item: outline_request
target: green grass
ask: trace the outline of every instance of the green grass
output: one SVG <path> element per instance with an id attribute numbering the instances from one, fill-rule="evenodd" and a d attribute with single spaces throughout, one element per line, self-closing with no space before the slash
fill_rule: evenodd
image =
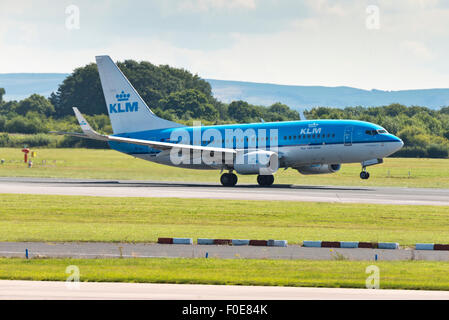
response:
<path id="1" fill-rule="evenodd" d="M 225 238 L 262 239 L 284 239 L 292 243 L 299 243 L 304 240 L 373 241 L 388 241 L 398 242 L 402 245 L 411 246 L 418 242 L 449 243 L 449 206 L 423 206 L 323 203 L 279 201 L 256 201 L 203 199 L 153 198 L 126 198 L 71 196 L 0 194 L 0 241 L 96 241 L 119 242 L 154 242 L 160 237 Z"/>
<path id="2" fill-rule="evenodd" d="M 5 159 L 6 163 L 0 166 L 0 176 L 9 177 L 17 177 L 21 176 L 36 177 L 90 178 L 105 179 L 116 179 L 211 182 L 218 183 L 220 174 L 218 170 L 209 171 L 184 169 L 160 165 L 128 156 L 112 150 L 64 149 L 36 149 L 38 153 L 33 168 L 28 168 L 23 162 L 23 155 L 19 148 L 0 148 L 0 159 Z M 449 159 L 436 159 L 386 158 L 384 164 L 370 167 L 371 179 L 362 181 L 359 177 L 360 164 L 344 164 L 339 172 L 334 174 L 305 176 L 292 169 L 285 170 L 279 170 L 275 177 L 275 183 L 286 184 L 315 185 L 343 185 L 417 187 L 449 188 Z M 256 183 L 255 176 L 239 176 L 239 183 Z M 47 160 L 45 164 L 41 164 L 43 160 Z"/>
<path id="3" fill-rule="evenodd" d="M 68 275 L 65 271 L 68 265 L 75 265 L 79 267 L 81 281 L 98 282 L 106 281 L 111 282 L 142 282 L 192 284 L 247 285 L 281 286 L 335 287 L 364 288 L 366 279 L 370 274 L 366 274 L 366 268 L 374 262 L 346 261 L 319 261 L 285 260 L 207 259 L 162 258 L 116 259 L 33 259 L 1 258 L 0 263 L 0 279 L 29 280 L 54 280 L 65 281 Z M 393 262 L 375 262 L 380 271 L 380 289 L 410 289 L 449 290 L 448 262 L 409 261 Z"/>

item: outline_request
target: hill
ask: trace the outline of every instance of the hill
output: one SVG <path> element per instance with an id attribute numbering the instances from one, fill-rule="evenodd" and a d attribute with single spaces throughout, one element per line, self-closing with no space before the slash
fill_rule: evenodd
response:
<path id="1" fill-rule="evenodd" d="M 254 104 L 267 106 L 279 101 L 295 109 L 300 109 L 318 106 L 325 106 L 341 108 L 348 106 L 379 106 L 398 103 L 408 106 L 415 105 L 426 106 L 433 109 L 449 105 L 449 88 L 390 91 L 376 90 L 366 90 L 349 87 L 301 86 L 278 85 L 274 84 L 232 81 L 209 79 L 204 79 L 210 83 L 214 97 L 222 102 L 229 103 L 236 100 L 242 100 Z M 69 74 L 57 73 L 18 73 L 16 74 L 0 74 L 0 87 L 7 89 L 3 100 L 21 100 L 35 93 L 48 97 L 52 92 L 56 92 L 59 85 Z"/>
<path id="2" fill-rule="evenodd" d="M 311 108 L 317 106 L 324 106 L 342 108 L 349 106 L 379 106 L 388 105 L 392 103 L 398 103 L 408 106 L 417 105 L 422 106 L 426 106 L 432 109 L 437 109 L 442 106 L 449 106 L 449 89 L 430 89 L 408 90 L 393 91 L 371 90 L 366 90 L 349 87 L 301 86 L 278 85 L 274 84 L 246 82 L 205 79 L 211 84 L 214 97 L 221 101 L 228 103 L 235 100 L 243 100 L 253 104 L 269 105 L 275 102 L 279 101 L 295 109 Z"/>
<path id="3" fill-rule="evenodd" d="M 22 100 L 35 93 L 48 97 L 52 92 L 56 91 L 59 85 L 68 75 L 63 73 L 11 73 L 7 74 L 0 74 L 0 88 L 5 88 L 6 93 L 3 98 L 5 101 L 16 100 Z"/>

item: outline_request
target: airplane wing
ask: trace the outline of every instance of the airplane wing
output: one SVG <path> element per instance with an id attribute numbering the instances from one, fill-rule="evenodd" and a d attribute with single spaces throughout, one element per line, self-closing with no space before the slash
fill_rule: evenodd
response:
<path id="1" fill-rule="evenodd" d="M 79 133 L 61 132 L 54 132 L 52 133 L 62 134 L 85 138 L 104 141 L 111 141 L 134 144 L 147 146 L 157 150 L 170 150 L 176 148 L 180 151 L 184 149 L 191 151 L 196 150 L 236 155 L 239 150 L 231 149 L 227 148 L 211 147 L 195 145 L 178 144 L 174 143 L 146 140 L 127 138 L 101 134 L 92 129 L 90 125 L 76 107 L 73 107 L 74 112 L 84 134 Z"/>

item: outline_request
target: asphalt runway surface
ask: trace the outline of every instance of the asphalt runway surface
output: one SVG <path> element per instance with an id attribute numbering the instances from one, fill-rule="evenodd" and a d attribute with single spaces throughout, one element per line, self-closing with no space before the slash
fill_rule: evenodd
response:
<path id="1" fill-rule="evenodd" d="M 121 181 L 66 179 L 42 178 L 0 178 L 0 193 L 33 194 L 68 195 L 119 197 L 164 197 L 187 198 L 229 199 L 244 200 L 275 200 L 325 202 L 338 203 L 361 203 L 407 205 L 449 205 L 449 189 L 413 188 L 369 187 L 323 186 L 275 185 L 271 187 L 260 187 L 256 185 L 247 185 L 243 184 L 232 187 L 224 187 L 217 184 L 177 182 L 137 181 Z"/>
<path id="2" fill-rule="evenodd" d="M 208 285 L 166 284 L 124 283 L 105 283 L 81 282 L 76 285 L 72 283 L 51 281 L 34 281 L 0 280 L 0 299 L 35 299 L 39 300 L 50 299 L 62 300 L 67 299 L 73 300 L 80 299 L 128 299 L 195 300 L 315 300 L 327 300 L 332 299 L 349 300 L 402 300 L 411 299 L 416 300 L 449 299 L 449 292 L 445 291 L 362 289 L 318 288 L 284 287 L 254 286 L 230 286 Z"/>
<path id="3" fill-rule="evenodd" d="M 71 242 L 62 243 L 40 242 L 0 242 L 0 257 L 25 257 L 25 250 L 28 249 L 29 258 L 40 258 L 44 257 L 53 258 L 153 258 L 205 258 L 207 253 L 208 258 L 235 259 L 292 259 L 315 260 L 336 260 L 340 259 L 370 261 L 375 261 L 376 257 L 378 261 L 410 260 L 449 261 L 449 251 L 400 249 L 392 250 L 385 249 L 347 248 L 316 248 L 302 247 L 298 245 L 291 245 L 287 247 L 239 246 L 219 245 L 179 245 L 144 243 L 114 243 L 92 242 L 79 243 Z"/>

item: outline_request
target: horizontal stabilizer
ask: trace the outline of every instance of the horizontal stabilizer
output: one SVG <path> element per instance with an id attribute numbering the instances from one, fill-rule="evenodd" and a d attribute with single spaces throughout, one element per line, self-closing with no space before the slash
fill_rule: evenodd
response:
<path id="1" fill-rule="evenodd" d="M 54 131 L 50 131 L 49 133 L 61 135 L 65 135 L 77 137 L 84 138 L 89 138 L 88 136 L 83 133 L 73 132 L 68 132 Z"/>
<path id="2" fill-rule="evenodd" d="M 107 136 L 100 134 L 91 128 L 91 127 L 80 112 L 76 107 L 73 107 L 74 112 L 77 119 L 80 125 L 82 130 L 87 137 L 92 139 L 106 141 L 108 140 Z"/>
<path id="3" fill-rule="evenodd" d="M 84 133 L 78 133 L 52 132 L 58 134 L 63 134 L 85 138 L 104 141 L 112 141 L 116 142 L 134 144 L 146 146 L 158 150 L 168 150 L 175 149 L 180 151 L 185 150 L 193 151 L 193 150 L 209 152 L 213 152 L 225 154 L 235 155 L 243 150 L 237 150 L 226 148 L 214 147 L 210 147 L 198 145 L 174 144 L 176 143 L 163 142 L 148 140 L 135 139 L 109 135 L 104 135 L 99 133 L 92 129 L 90 125 L 76 107 L 73 107 L 74 112 L 83 132 Z"/>

